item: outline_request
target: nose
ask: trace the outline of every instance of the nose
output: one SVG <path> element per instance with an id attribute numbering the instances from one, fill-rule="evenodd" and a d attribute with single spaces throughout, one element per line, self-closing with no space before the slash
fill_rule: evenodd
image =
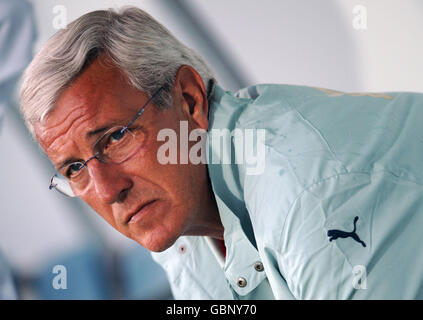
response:
<path id="1" fill-rule="evenodd" d="M 132 185 L 131 181 L 121 170 L 118 165 L 108 164 L 103 163 L 95 159 L 86 164 L 91 178 L 92 187 L 100 200 L 110 205 L 117 202 L 120 203 L 124 201 Z"/>

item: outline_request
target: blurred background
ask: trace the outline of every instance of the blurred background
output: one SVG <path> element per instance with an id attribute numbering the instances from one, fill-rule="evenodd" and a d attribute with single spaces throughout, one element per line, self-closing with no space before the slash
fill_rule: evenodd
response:
<path id="1" fill-rule="evenodd" d="M 232 91 L 257 83 L 279 83 L 315 86 L 350 92 L 365 91 L 423 91 L 423 36 L 423 0 L 323 0 L 319 1 L 299 0 L 140 0 L 136 1 L 82 0 L 0 0 L 0 123 L 0 298 L 37 299 L 173 299 L 164 272 L 151 258 L 149 252 L 117 232 L 79 200 L 69 199 L 48 189 L 49 179 L 55 170 L 28 133 L 18 112 L 17 90 L 22 70 L 47 39 L 59 28 L 83 14 L 93 10 L 126 5 L 135 5 L 147 11 L 174 33 L 178 38 L 204 56 L 214 70 L 220 85 Z M 66 290 L 56 290 L 52 284 L 56 276 L 62 274 L 54 266 L 66 266 Z"/>

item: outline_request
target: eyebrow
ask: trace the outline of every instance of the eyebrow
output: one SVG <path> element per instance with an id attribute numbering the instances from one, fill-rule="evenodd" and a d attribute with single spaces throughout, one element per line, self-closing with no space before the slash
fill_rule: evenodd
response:
<path id="1" fill-rule="evenodd" d="M 86 134 L 86 139 L 91 138 L 99 134 L 104 132 L 113 127 L 116 126 L 116 123 L 113 123 L 106 125 L 94 130 L 90 131 Z"/>

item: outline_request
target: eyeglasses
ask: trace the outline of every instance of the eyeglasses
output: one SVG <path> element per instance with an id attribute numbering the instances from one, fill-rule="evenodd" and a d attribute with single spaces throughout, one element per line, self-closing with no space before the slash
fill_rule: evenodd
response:
<path id="1" fill-rule="evenodd" d="M 95 159 L 103 163 L 110 163 L 119 164 L 127 160 L 136 153 L 143 144 L 145 139 L 145 134 L 138 127 L 130 128 L 134 123 L 142 114 L 147 106 L 158 94 L 165 86 L 161 86 L 142 107 L 131 121 L 125 126 L 116 126 L 109 129 L 97 140 L 93 146 L 93 156 L 88 159 L 84 162 L 78 161 L 62 166 L 58 171 L 51 179 L 49 189 L 54 189 L 67 196 L 72 197 L 77 197 L 83 193 L 90 183 L 91 178 L 87 166 L 88 162 Z"/>

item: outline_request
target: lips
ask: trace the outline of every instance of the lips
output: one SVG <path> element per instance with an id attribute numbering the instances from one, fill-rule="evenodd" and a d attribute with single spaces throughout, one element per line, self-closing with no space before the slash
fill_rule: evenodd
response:
<path id="1" fill-rule="evenodd" d="M 126 219 L 126 224 L 130 223 L 132 219 L 136 216 L 140 214 L 151 204 L 157 200 L 152 200 L 143 204 L 139 207 L 130 213 Z"/>

